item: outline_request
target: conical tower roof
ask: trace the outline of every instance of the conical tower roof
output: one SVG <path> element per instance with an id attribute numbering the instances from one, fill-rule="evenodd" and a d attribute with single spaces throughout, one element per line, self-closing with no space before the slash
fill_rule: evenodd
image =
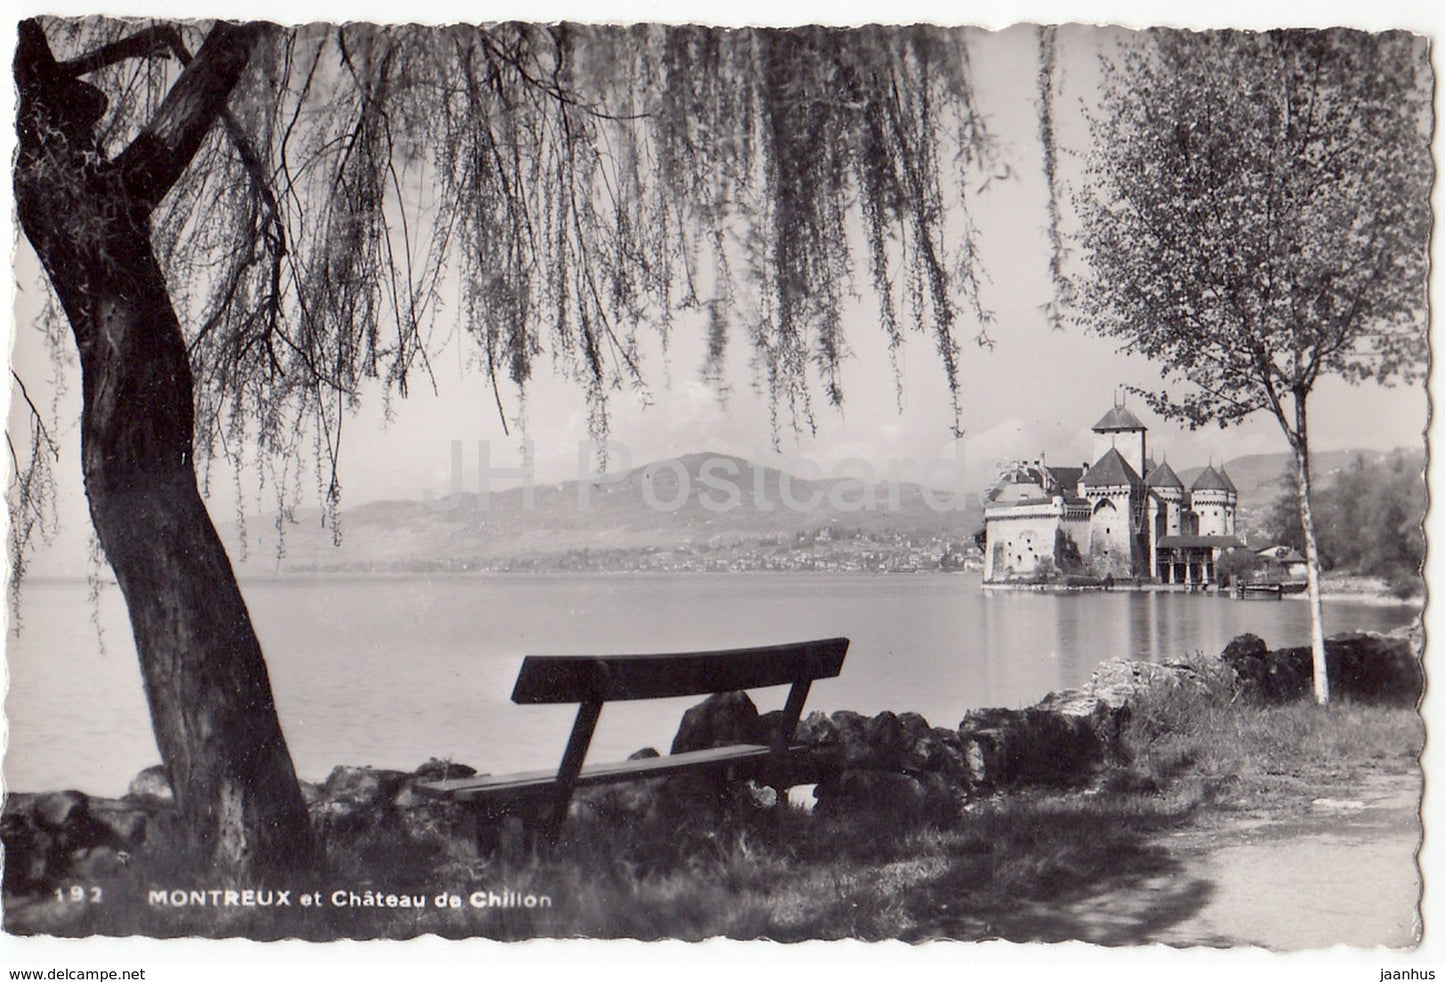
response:
<path id="1" fill-rule="evenodd" d="M 1238 490 L 1227 473 L 1222 463 L 1216 471 L 1229 492 L 1237 494 Z"/>
<path id="2" fill-rule="evenodd" d="M 1206 490 L 1235 491 L 1234 486 L 1211 465 L 1205 468 L 1196 478 L 1192 484 L 1190 490 L 1195 491 Z"/>
<path id="3" fill-rule="evenodd" d="M 1128 409 L 1120 405 L 1116 405 L 1107 412 L 1091 429 L 1095 432 L 1106 432 L 1135 431 L 1148 429 Z"/>
<path id="4" fill-rule="evenodd" d="M 1085 488 L 1126 486 L 1135 487 L 1141 479 L 1116 448 L 1110 448 L 1088 471 L 1083 480 Z"/>
<path id="5" fill-rule="evenodd" d="M 1168 464 L 1164 462 L 1151 470 L 1145 480 L 1146 487 L 1169 488 L 1185 490 L 1181 480 Z"/>

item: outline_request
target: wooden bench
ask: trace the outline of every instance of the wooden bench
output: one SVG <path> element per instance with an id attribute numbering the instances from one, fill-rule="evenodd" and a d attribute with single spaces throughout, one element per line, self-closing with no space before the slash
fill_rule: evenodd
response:
<path id="1" fill-rule="evenodd" d="M 574 725 L 558 770 L 467 777 L 419 783 L 416 788 L 421 793 L 484 806 L 509 804 L 540 796 L 553 801 L 548 829 L 554 837 L 564 818 L 574 791 L 578 787 L 687 772 L 714 772 L 738 776 L 764 774 L 770 784 L 782 789 L 794 783 L 791 765 L 800 747 L 793 746 L 797 725 L 813 680 L 839 675 L 849 642 L 845 637 L 780 645 L 680 654 L 581 656 L 530 656 L 524 659 L 511 698 L 517 704 L 580 703 Z M 791 686 L 781 718 L 768 745 L 742 744 L 612 763 L 585 764 L 586 755 L 604 702 L 691 696 L 786 685 Z"/>

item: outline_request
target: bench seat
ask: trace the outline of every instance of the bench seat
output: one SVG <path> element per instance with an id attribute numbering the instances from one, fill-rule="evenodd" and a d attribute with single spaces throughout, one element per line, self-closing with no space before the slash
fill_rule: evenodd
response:
<path id="1" fill-rule="evenodd" d="M 756 768 L 765 763 L 771 752 L 769 746 L 741 744 L 640 759 L 584 765 L 576 778 L 575 787 L 582 787 L 632 779 L 658 777 L 676 773 L 734 766 Z M 509 796 L 530 791 L 546 791 L 554 788 L 557 782 L 557 770 L 552 769 L 496 775 L 481 775 L 420 783 L 415 786 L 418 793 L 464 801 L 479 801 L 492 796 Z M 793 751 L 804 749 L 794 746 Z"/>

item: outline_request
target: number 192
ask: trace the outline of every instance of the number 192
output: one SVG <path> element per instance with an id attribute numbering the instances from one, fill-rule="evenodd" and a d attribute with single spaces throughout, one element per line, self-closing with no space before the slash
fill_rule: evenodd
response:
<path id="1" fill-rule="evenodd" d="M 57 887 L 55 891 L 58 903 L 101 903 L 103 897 L 102 888 L 98 886 L 91 886 L 73 885 L 68 888 Z"/>

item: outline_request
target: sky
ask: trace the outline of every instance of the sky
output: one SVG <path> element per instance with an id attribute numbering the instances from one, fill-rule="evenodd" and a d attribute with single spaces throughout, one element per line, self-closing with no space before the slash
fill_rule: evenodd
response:
<path id="1" fill-rule="evenodd" d="M 943 370 L 926 335 L 915 335 L 899 357 L 903 394 L 900 402 L 867 286 L 846 316 L 851 355 L 842 366 L 843 409 L 818 406 L 815 432 L 770 429 L 767 399 L 755 387 L 746 338 L 736 330 L 729 346 L 726 400 L 701 378 L 704 333 L 698 320 L 680 319 L 667 351 L 645 349 L 647 391 L 615 393 L 611 405 L 614 468 L 695 452 L 714 451 L 761 460 L 802 472 L 833 473 L 844 460 L 862 461 L 880 478 L 893 474 L 979 491 L 1005 458 L 1043 456 L 1075 466 L 1092 457 L 1089 429 L 1127 386 L 1158 387 L 1160 375 L 1154 365 L 1076 327 L 1054 330 L 1042 310 L 1051 297 L 1044 186 L 1036 101 L 1037 37 L 1031 26 L 971 35 L 969 43 L 978 100 L 1010 173 L 969 198 L 985 277 L 981 303 L 995 314 L 991 349 L 974 346 L 968 323 L 962 327 L 961 393 L 963 440 L 955 440 Z M 357 416 L 348 420 L 340 475 L 344 506 L 380 499 L 418 499 L 451 488 L 452 443 L 462 441 L 464 489 L 477 490 L 478 443 L 485 442 L 495 469 L 521 465 L 522 435 L 504 433 L 489 389 L 456 347 L 435 358 L 437 388 L 395 403 L 388 421 L 378 392 L 370 392 Z M 1326 379 L 1311 400 L 1312 443 L 1316 449 L 1419 447 L 1428 418 L 1425 388 L 1350 387 Z M 524 420 L 536 480 L 546 483 L 583 477 L 596 464 L 579 460 L 579 442 L 587 440 L 587 408 L 581 388 L 541 372 L 528 389 Z M 1098 53 L 1111 45 L 1118 31 L 1074 26 L 1059 30 L 1056 115 L 1066 195 L 1076 168 L 1069 153 L 1088 148 L 1083 112 L 1096 90 Z M 1242 426 L 1190 432 L 1152 415 L 1138 397 L 1122 397 L 1150 429 L 1150 446 L 1178 469 L 1253 453 L 1284 452 L 1288 447 L 1273 417 L 1258 415 Z M 78 474 L 78 371 L 71 367 L 69 389 L 60 399 L 62 541 L 39 564 L 84 559 L 87 528 Z M 31 323 L 43 285 L 24 237 L 17 240 L 14 364 L 38 404 L 49 403 L 47 355 Z M 223 467 L 212 482 L 212 512 L 221 520 L 235 512 L 235 483 Z M 256 475 L 245 473 L 240 482 L 248 513 L 275 508 L 268 492 L 258 497 Z M 1064 232 L 1072 228 L 1070 209 L 1064 204 Z M 516 483 L 499 474 L 494 489 Z M 521 406 L 512 394 L 508 413 Z"/>

